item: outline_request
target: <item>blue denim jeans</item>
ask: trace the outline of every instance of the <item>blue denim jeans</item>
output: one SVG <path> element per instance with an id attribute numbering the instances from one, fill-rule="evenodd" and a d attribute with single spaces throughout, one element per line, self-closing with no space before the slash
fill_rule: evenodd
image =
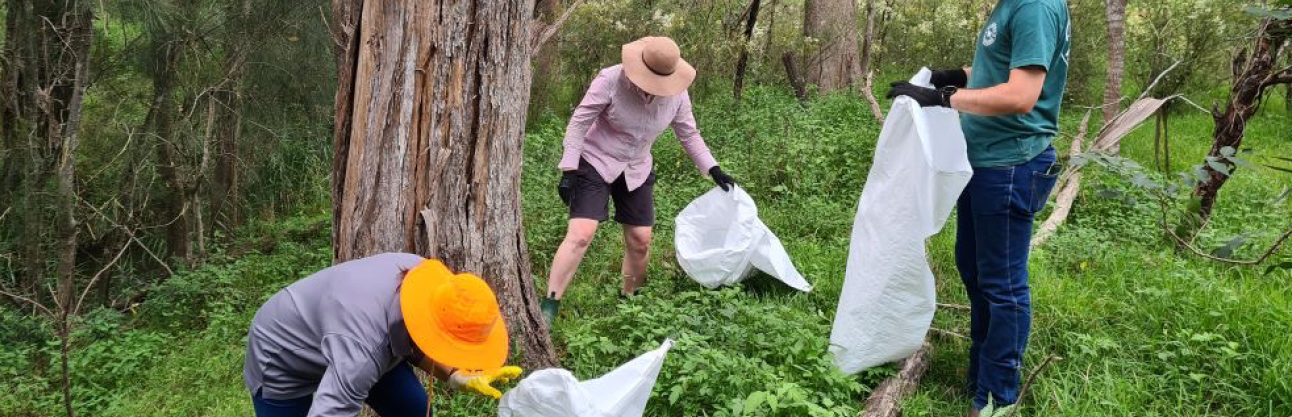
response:
<path id="1" fill-rule="evenodd" d="M 1011 167 L 975 168 L 973 176 L 958 200 L 957 213 L 956 263 L 971 303 L 971 345 L 969 356 L 968 386 L 974 394 L 973 407 L 979 409 L 985 406 L 989 395 L 997 405 L 1013 404 L 1017 399 L 1019 384 L 1019 371 L 1030 331 L 1031 317 L 1031 304 L 1028 280 L 1028 258 L 1034 215 L 1044 207 L 1057 179 L 1056 152 L 1051 146 L 1029 162 Z"/>
<path id="2" fill-rule="evenodd" d="M 405 362 L 388 371 L 369 391 L 366 402 L 380 417 L 427 417 L 428 396 L 420 381 L 409 364 Z M 287 400 L 265 399 L 258 390 L 252 398 L 256 417 L 307 417 L 313 399 L 312 395 Z"/>

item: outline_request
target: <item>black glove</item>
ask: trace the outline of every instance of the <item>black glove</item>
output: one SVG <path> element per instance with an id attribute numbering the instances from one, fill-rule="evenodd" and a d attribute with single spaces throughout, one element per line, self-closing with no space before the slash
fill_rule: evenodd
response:
<path id="1" fill-rule="evenodd" d="M 557 191 L 559 196 L 565 205 L 570 206 L 574 193 L 575 182 L 577 179 L 577 173 L 574 171 L 564 171 L 562 177 L 557 186 Z"/>
<path id="2" fill-rule="evenodd" d="M 725 191 L 730 191 L 731 187 L 734 187 L 736 184 L 733 178 L 721 170 L 720 166 L 714 166 L 708 171 L 711 177 L 717 186 L 721 188 Z"/>
<path id="3" fill-rule="evenodd" d="M 935 88 L 940 89 L 946 86 L 954 86 L 958 88 L 966 88 L 968 79 L 967 74 L 963 68 L 955 68 L 957 69 L 939 70 L 933 70 L 931 75 L 930 82 Z"/>
<path id="4" fill-rule="evenodd" d="M 893 99 L 899 96 L 907 96 L 913 99 L 923 107 L 938 106 L 948 106 L 944 101 L 942 93 L 935 89 L 917 86 L 906 82 L 897 82 L 891 84 L 890 89 L 887 94 L 888 99 Z"/>

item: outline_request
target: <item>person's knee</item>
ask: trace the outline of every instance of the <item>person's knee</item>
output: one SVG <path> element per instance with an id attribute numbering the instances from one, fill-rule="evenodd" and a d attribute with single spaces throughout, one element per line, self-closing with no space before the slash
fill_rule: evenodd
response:
<path id="1" fill-rule="evenodd" d="M 591 243 L 593 239 L 595 230 L 571 229 L 567 234 L 565 241 L 577 250 L 585 250 Z"/>
<path id="2" fill-rule="evenodd" d="M 626 245 L 628 251 L 635 255 L 642 256 L 646 256 L 649 252 L 652 236 L 652 232 L 648 230 L 646 231 L 634 231 L 627 234 Z"/>

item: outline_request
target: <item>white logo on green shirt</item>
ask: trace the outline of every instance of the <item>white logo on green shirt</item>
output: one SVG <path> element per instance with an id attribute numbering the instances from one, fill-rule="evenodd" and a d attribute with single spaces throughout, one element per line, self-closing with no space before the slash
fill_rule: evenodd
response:
<path id="1" fill-rule="evenodd" d="M 993 21 L 987 28 L 984 33 L 982 42 L 983 46 L 991 46 L 996 40 L 998 32 L 997 24 Z"/>

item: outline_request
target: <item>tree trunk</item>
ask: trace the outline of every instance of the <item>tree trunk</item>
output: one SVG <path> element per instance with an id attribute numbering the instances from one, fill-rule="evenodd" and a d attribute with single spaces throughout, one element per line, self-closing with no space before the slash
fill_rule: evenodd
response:
<path id="1" fill-rule="evenodd" d="M 1124 38 L 1127 0 L 1105 0 L 1109 51 L 1108 59 L 1109 63 L 1103 102 L 1103 125 L 1111 122 L 1120 111 L 1121 91 L 1124 71 L 1125 51 L 1125 42 Z"/>
<path id="2" fill-rule="evenodd" d="M 150 74 L 153 86 L 151 104 L 145 117 L 143 131 L 155 140 L 158 160 L 157 172 L 166 185 L 162 223 L 167 224 L 166 250 L 170 256 L 188 259 L 192 257 L 192 242 L 189 235 L 189 222 L 186 192 L 188 188 L 181 173 L 179 155 L 174 136 L 174 116 L 175 106 L 174 97 L 175 79 L 181 53 L 166 33 L 154 34 L 153 49 L 158 55 L 151 64 Z"/>
<path id="3" fill-rule="evenodd" d="M 848 88 L 860 80 L 861 74 L 859 66 L 856 5 L 854 0 L 808 0 L 805 5 L 804 35 L 814 40 L 817 46 L 816 54 L 807 65 L 807 83 L 816 84 L 821 92 L 832 92 Z"/>
<path id="4" fill-rule="evenodd" d="M 871 72 L 872 52 L 873 45 L 875 41 L 875 0 L 866 0 L 866 27 L 865 25 L 859 68 L 859 73 L 864 76 Z"/>
<path id="5" fill-rule="evenodd" d="M 389 251 L 412 252 L 443 260 L 453 270 L 476 273 L 488 281 L 497 293 L 513 342 L 528 368 L 537 369 L 553 366 L 558 362 L 538 307 L 521 220 L 520 182 L 523 133 L 529 87 L 531 0 L 448 1 L 437 5 L 415 0 L 334 0 L 334 34 L 337 38 L 339 73 L 334 174 L 334 252 L 337 262 Z"/>
<path id="6" fill-rule="evenodd" d="M 28 2 L 11 0 L 6 7 L 4 56 L 0 63 L 0 133 L 4 146 L 3 198 L 6 203 L 20 200 L 10 197 L 15 189 L 21 197 L 21 232 L 23 288 L 29 293 L 45 284 L 44 279 L 51 274 L 56 277 L 59 301 L 74 275 L 76 247 L 76 221 L 75 158 L 83 93 L 88 82 L 88 58 L 92 25 L 90 3 L 83 1 L 49 2 Z"/>
<path id="7" fill-rule="evenodd" d="M 231 35 L 225 43 L 226 53 L 225 64 L 227 79 L 224 87 L 212 93 L 212 98 L 217 102 L 218 122 L 216 139 L 213 177 L 210 186 L 210 221 L 226 232 L 232 232 L 240 223 L 239 196 L 238 146 L 241 136 L 242 85 L 245 73 L 245 62 L 250 48 L 246 47 L 244 37 Z M 242 20 L 238 23 L 249 22 L 251 10 L 250 0 L 241 0 L 233 12 L 237 12 Z"/>
<path id="8" fill-rule="evenodd" d="M 800 73 L 799 68 L 794 55 L 792 52 L 786 52 L 782 55 L 782 59 L 786 72 L 788 81 L 792 87 L 797 98 L 801 104 L 806 103 L 807 99 L 806 83 Z"/>
<path id="9" fill-rule="evenodd" d="M 761 3 L 761 0 L 752 0 L 749 7 L 748 17 L 745 27 L 743 40 L 734 78 L 734 89 L 733 91 L 735 100 L 739 103 L 743 90 L 744 80 L 749 54 L 749 43 L 752 37 L 758 14 Z"/>
<path id="10" fill-rule="evenodd" d="M 1231 86 L 1231 95 L 1224 112 L 1214 116 L 1213 144 L 1208 155 L 1220 159 L 1222 148 L 1229 147 L 1239 151 L 1247 123 L 1257 112 L 1265 89 L 1275 84 L 1275 64 L 1278 60 L 1280 49 L 1292 31 L 1292 21 L 1265 19 L 1261 24 L 1261 29 L 1255 38 L 1249 57 Z M 1237 167 L 1226 159 L 1221 158 L 1220 163 L 1228 166 L 1229 176 L 1208 165 L 1203 166 L 1209 180 L 1199 183 L 1192 194 L 1201 202 L 1193 232 L 1206 223 L 1214 207 L 1220 189 Z M 1288 80 L 1278 80 L 1284 83 Z"/>
<path id="11" fill-rule="evenodd" d="M 536 117 L 541 116 L 543 112 L 547 111 L 556 86 L 554 68 L 560 51 L 554 47 L 546 53 L 539 53 L 533 57 L 535 71 L 532 78 L 536 83 L 531 83 L 531 103 L 529 117 Z M 555 23 L 560 15 L 560 0 L 536 0 L 534 15 L 535 20 L 543 23 L 544 28 Z"/>

